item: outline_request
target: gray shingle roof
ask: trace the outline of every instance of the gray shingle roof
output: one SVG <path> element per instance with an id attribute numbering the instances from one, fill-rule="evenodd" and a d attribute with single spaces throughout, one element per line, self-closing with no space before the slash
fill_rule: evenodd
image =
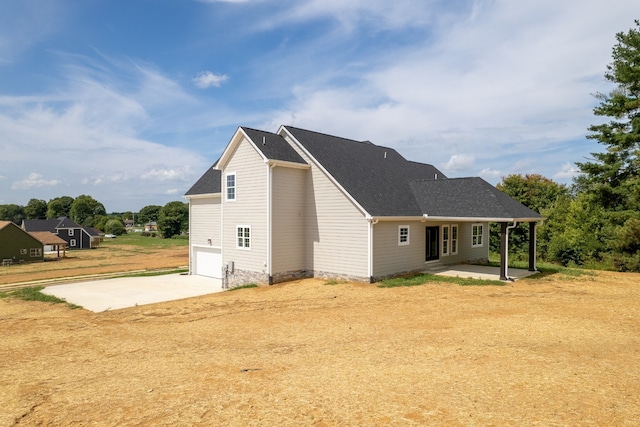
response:
<path id="1" fill-rule="evenodd" d="M 287 126 L 286 128 L 305 148 L 371 216 L 422 216 L 422 211 L 409 186 L 409 182 L 418 179 L 432 179 L 445 176 L 440 171 L 431 165 L 408 161 L 394 149 L 375 145 L 368 141 L 362 142 Z"/>
<path id="2" fill-rule="evenodd" d="M 294 163 L 307 164 L 304 160 L 282 136 L 272 133 L 244 127 L 240 127 L 267 159 L 274 160 L 285 161 Z"/>
<path id="3" fill-rule="evenodd" d="M 462 178 L 412 181 L 410 186 L 424 214 L 431 216 L 481 218 L 542 219 L 542 216 L 519 202 L 510 197 L 479 177 Z"/>
<path id="4" fill-rule="evenodd" d="M 184 195 L 187 196 L 204 194 L 221 193 L 221 171 L 213 169 L 213 166 L 210 166 L 205 172 L 196 182 Z"/>
<path id="5" fill-rule="evenodd" d="M 65 228 L 82 228 L 82 227 L 67 217 L 58 217 L 60 218 L 41 220 L 23 220 L 23 228 L 27 231 L 49 231 L 55 233 L 56 229 Z"/>

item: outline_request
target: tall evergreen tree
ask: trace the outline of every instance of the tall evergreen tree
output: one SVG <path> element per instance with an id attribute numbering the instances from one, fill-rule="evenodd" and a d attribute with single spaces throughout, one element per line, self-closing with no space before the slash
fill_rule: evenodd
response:
<path id="1" fill-rule="evenodd" d="M 592 153 L 593 160 L 577 164 L 582 174 L 576 181 L 578 192 L 583 192 L 589 195 L 594 203 L 608 211 L 621 212 L 626 210 L 628 214 L 619 217 L 619 222 L 624 222 L 632 212 L 640 210 L 640 181 L 639 177 L 640 165 L 640 21 L 635 20 L 636 27 L 631 29 L 626 33 L 621 32 L 616 35 L 617 44 L 613 48 L 613 62 L 607 66 L 605 78 L 617 86 L 608 94 L 596 94 L 601 102 L 594 110 L 594 115 L 612 118 L 609 122 L 590 126 L 587 138 L 595 140 L 607 147 L 604 153 Z"/>

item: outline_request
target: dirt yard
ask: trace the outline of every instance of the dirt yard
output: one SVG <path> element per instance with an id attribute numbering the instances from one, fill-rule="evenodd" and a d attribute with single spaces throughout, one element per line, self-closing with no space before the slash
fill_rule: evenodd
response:
<path id="1" fill-rule="evenodd" d="M 65 277 L 155 269 L 184 267 L 188 265 L 188 246 L 166 247 L 141 247 L 137 245 L 112 245 L 108 242 L 98 249 L 67 251 L 67 257 L 54 261 L 54 256 L 50 255 L 46 257 L 50 261 L 0 267 L 0 291 L 3 289 L 1 285 L 49 279 L 56 279 Z"/>
<path id="2" fill-rule="evenodd" d="M 427 284 L 419 287 L 382 289 L 369 284 L 343 283 L 331 286 L 320 280 L 306 280 L 263 288 L 239 290 L 179 301 L 99 313 L 43 303 L 0 299 L 0 408 L 0 425 L 267 426 L 378 426 L 430 425 L 475 426 L 531 425 L 550 426 L 637 426 L 640 422 L 640 274 L 601 273 L 572 277 L 562 274 L 526 279 L 504 286 L 462 286 L 451 284 Z"/>

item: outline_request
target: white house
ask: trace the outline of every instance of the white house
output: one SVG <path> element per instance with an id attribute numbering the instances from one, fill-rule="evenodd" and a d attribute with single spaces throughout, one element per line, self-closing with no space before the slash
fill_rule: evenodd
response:
<path id="1" fill-rule="evenodd" d="M 502 225 L 501 277 L 506 279 L 506 237 L 508 223 L 527 222 L 531 224 L 530 269 L 535 269 L 535 225 L 542 217 L 478 177 L 449 179 L 432 165 L 408 161 L 393 149 L 288 126 L 281 126 L 276 134 L 243 127 L 238 128 L 219 159 L 193 186 L 185 195 L 190 207 L 190 273 L 222 278 L 230 286 L 246 283 L 274 283 L 300 277 L 340 277 L 370 282 L 396 275 L 420 271 L 432 265 L 487 260 L 489 252 L 488 223 L 497 222 Z"/>

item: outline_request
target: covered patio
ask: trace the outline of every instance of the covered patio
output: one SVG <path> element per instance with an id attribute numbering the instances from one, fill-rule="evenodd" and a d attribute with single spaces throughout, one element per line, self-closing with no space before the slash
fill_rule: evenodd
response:
<path id="1" fill-rule="evenodd" d="M 502 281 L 515 281 L 538 273 L 538 271 L 534 271 L 512 268 L 508 269 L 508 275 L 504 278 L 501 277 L 501 269 L 498 267 L 481 265 L 463 264 L 458 265 L 442 266 L 440 269 L 429 271 L 429 273 L 442 276 L 479 279 Z"/>

